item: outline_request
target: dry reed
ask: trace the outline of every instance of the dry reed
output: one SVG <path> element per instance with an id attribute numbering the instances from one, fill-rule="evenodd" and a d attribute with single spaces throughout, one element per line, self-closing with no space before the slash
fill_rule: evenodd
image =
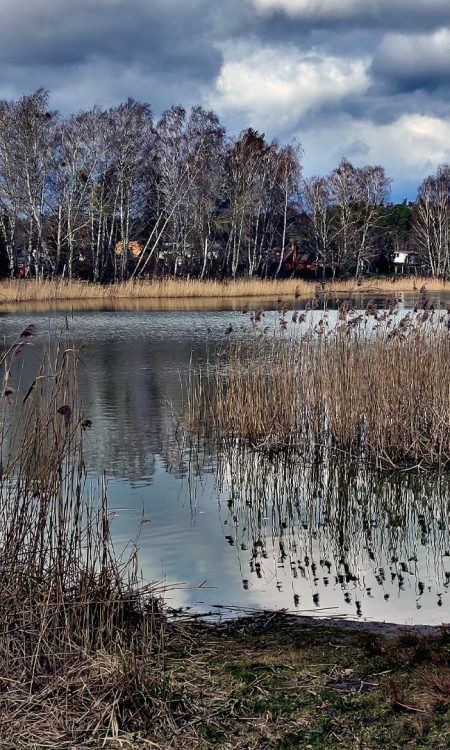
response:
<path id="1" fill-rule="evenodd" d="M 292 336 L 283 333 L 271 336 L 257 333 L 252 337 L 232 339 L 215 364 L 197 374 L 192 371 L 188 388 L 187 421 L 189 431 L 198 433 L 221 444 L 242 441 L 257 450 L 294 449 L 309 452 L 324 448 L 362 457 L 379 466 L 401 467 L 408 466 L 444 467 L 450 464 L 450 336 L 447 313 L 424 310 L 399 318 L 392 309 L 379 315 L 374 306 L 368 305 L 366 314 L 348 313 L 343 305 L 338 325 L 327 332 L 324 319 Z"/>
<path id="2" fill-rule="evenodd" d="M 174 299 L 217 298 L 288 297 L 296 294 L 305 298 L 313 295 L 316 282 L 297 279 L 286 279 L 282 280 L 264 279 L 209 280 L 165 278 L 161 280 L 139 280 L 107 285 L 103 285 L 73 280 L 6 280 L 0 283 L 0 304 L 36 302 L 53 302 L 73 300 L 102 300 L 106 302 L 128 299 Z M 324 286 L 325 292 L 346 293 L 364 293 L 413 291 L 426 284 L 429 291 L 450 291 L 450 283 L 437 279 L 426 279 L 414 277 L 395 277 L 391 278 L 373 278 L 327 281 Z"/>
<path id="3" fill-rule="evenodd" d="M 2 462 L 0 489 L 0 739 L 1 748 L 69 748 L 106 742 L 109 747 L 133 747 L 141 732 L 148 737 L 149 721 L 158 714 L 166 717 L 170 728 L 170 713 L 162 708 L 161 652 L 162 634 L 156 588 L 141 585 L 137 577 L 135 553 L 125 562 L 119 562 L 112 547 L 106 494 L 103 490 L 96 499 L 87 491 L 83 457 L 83 434 L 92 424 L 79 407 L 77 396 L 77 352 L 68 342 L 57 345 L 55 357 L 48 355 L 19 405 L 14 403 L 11 382 L 26 339 L 36 332 L 29 325 L 0 358 L 5 368 L 2 425 Z"/>

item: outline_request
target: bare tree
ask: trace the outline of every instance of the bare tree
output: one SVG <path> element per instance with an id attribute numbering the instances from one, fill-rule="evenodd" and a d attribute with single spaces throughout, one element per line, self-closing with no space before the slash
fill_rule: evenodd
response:
<path id="1" fill-rule="evenodd" d="M 276 211 L 281 213 L 281 250 L 279 262 L 276 271 L 276 277 L 280 273 L 286 245 L 288 227 L 289 213 L 290 209 L 298 210 L 301 173 L 301 162 L 302 150 L 299 144 L 294 143 L 279 149 L 276 155 L 276 189 L 279 195 L 279 201 L 276 202 Z"/>
<path id="2" fill-rule="evenodd" d="M 2 100 L 0 104 L 0 229 L 7 253 L 10 277 L 14 275 L 17 263 L 16 242 L 16 232 L 20 209 L 21 188 L 19 176 L 14 157 L 14 151 L 12 147 L 15 127 L 14 104 Z"/>
<path id="3" fill-rule="evenodd" d="M 390 181 L 386 176 L 384 169 L 379 166 L 354 167 L 349 161 L 343 159 L 335 170 L 333 170 L 328 179 L 331 198 L 334 208 L 334 227 L 333 242 L 336 248 L 333 275 L 337 266 L 342 273 L 351 271 L 359 275 L 369 264 L 373 254 L 374 247 L 373 242 L 375 229 L 380 216 L 380 209 L 389 197 Z"/>
<path id="4" fill-rule="evenodd" d="M 20 226 L 22 235 L 27 254 L 27 265 L 34 270 L 36 276 L 41 275 L 48 260 L 48 249 L 46 245 L 44 232 L 46 215 L 51 197 L 49 178 L 52 162 L 57 114 L 48 110 L 48 93 L 42 88 L 31 95 L 23 97 L 14 103 L 3 103 L 1 109 L 2 123 L 5 129 L 2 135 L 0 149 L 3 217 L 1 226 L 7 248 L 10 268 L 10 274 L 14 272 L 16 245 L 18 239 L 17 230 Z M 17 216 L 12 218 L 13 210 Z"/>
<path id="5" fill-rule="evenodd" d="M 0 102 L 0 232 L 7 255 L 10 276 L 16 271 L 19 253 L 26 255 L 28 268 L 39 277 L 46 270 L 71 276 L 82 273 L 98 281 L 104 278 L 125 279 L 129 273 L 135 278 L 152 271 L 196 273 L 203 278 L 214 268 L 227 275 L 281 273 L 285 248 L 299 219 L 299 185 L 301 177 L 301 148 L 294 143 L 281 146 L 250 127 L 230 142 L 216 114 L 195 106 L 188 114 L 182 107 L 170 107 L 154 126 L 150 106 L 130 100 L 108 110 L 97 108 L 65 119 L 48 109 L 48 93 L 40 90 L 15 102 Z M 355 167 L 345 158 L 328 177 L 314 177 L 303 182 L 303 196 L 317 265 L 359 274 L 368 268 L 375 252 L 376 231 L 389 190 L 389 182 L 381 166 Z M 438 174 L 423 183 L 415 213 L 416 241 L 434 274 L 449 274 L 448 167 L 442 167 Z M 275 270 L 273 266 L 273 247 L 281 248 Z M 132 263 L 130 249 L 139 256 Z"/>
<path id="6" fill-rule="evenodd" d="M 225 131 L 215 113 L 196 107 L 191 112 L 186 133 L 189 145 L 189 161 L 194 166 L 192 185 L 189 196 L 190 209 L 188 213 L 190 217 L 194 252 L 193 263 L 198 265 L 201 279 L 205 276 L 209 260 L 213 257 L 214 251 L 213 247 L 217 236 L 221 229 L 220 205 L 224 192 L 224 166 L 225 146 L 224 141 Z"/>
<path id="7" fill-rule="evenodd" d="M 149 179 L 154 181 L 150 190 L 153 201 L 150 211 L 151 227 L 140 258 L 133 273 L 134 277 L 143 274 L 153 258 L 171 259 L 173 271 L 181 258 L 190 259 L 195 251 L 195 233 L 200 226 L 208 231 L 208 217 L 212 217 L 212 191 L 216 183 L 213 173 L 208 174 L 208 170 L 215 170 L 220 176 L 221 164 L 221 147 L 223 132 L 216 116 L 197 107 L 192 109 L 189 118 L 183 107 L 173 107 L 164 113 L 155 126 L 154 160 L 149 170 Z M 200 209 L 202 190 L 204 198 L 209 195 Z M 208 233 L 204 239 L 208 241 Z"/>
<path id="8" fill-rule="evenodd" d="M 128 249 L 133 226 L 138 223 L 143 211 L 146 185 L 145 176 L 146 163 L 151 157 L 154 139 L 153 121 L 150 106 L 129 99 L 126 103 L 111 109 L 107 114 L 108 147 L 112 165 L 114 186 L 113 215 L 116 230 L 116 237 L 122 244 L 123 249 L 120 258 L 120 269 L 115 268 L 115 275 L 123 279 L 128 275 Z M 115 262 L 118 256 L 114 253 Z"/>
<path id="9" fill-rule="evenodd" d="M 416 247 L 433 275 L 449 277 L 450 273 L 450 166 L 445 164 L 438 168 L 436 175 L 427 177 L 420 186 L 414 212 L 413 232 Z"/>
<path id="10" fill-rule="evenodd" d="M 90 256 L 93 269 L 94 280 L 99 280 L 101 243 L 98 235 L 101 230 L 103 211 L 98 212 L 102 179 L 105 169 L 106 155 L 108 151 L 104 112 L 98 107 L 90 111 L 81 113 L 61 122 L 58 137 L 58 147 L 55 153 L 52 177 L 55 196 L 56 229 L 54 242 L 56 250 L 55 267 L 57 272 L 65 271 L 71 279 L 74 269 L 74 262 L 85 254 Z"/>
<path id="11" fill-rule="evenodd" d="M 334 208 L 335 223 L 334 240 L 336 248 L 335 261 L 333 265 L 333 277 L 338 267 L 341 272 L 350 270 L 354 260 L 354 235 L 355 223 L 354 208 L 356 200 L 356 170 L 348 160 L 343 159 L 338 166 L 332 172 L 329 177 L 329 186 Z"/>
<path id="12" fill-rule="evenodd" d="M 329 265 L 335 268 L 332 239 L 332 222 L 333 218 L 332 203 L 329 181 L 326 177 L 314 176 L 303 182 L 303 198 L 306 210 L 310 217 L 313 231 L 313 240 L 315 251 L 315 257 L 317 266 L 322 268 L 322 272 L 324 277 L 326 265 Z"/>
<path id="13" fill-rule="evenodd" d="M 267 144 L 263 135 L 250 128 L 240 135 L 239 139 L 232 143 L 229 148 L 226 161 L 227 173 L 227 201 L 228 235 L 224 260 L 225 271 L 235 277 L 239 268 L 245 269 L 250 276 L 259 271 L 264 263 L 267 263 L 267 254 L 276 231 L 277 204 L 286 200 L 286 209 L 283 214 L 287 223 L 287 207 L 289 188 L 289 153 L 283 152 L 281 156 L 276 141 Z"/>
<path id="14" fill-rule="evenodd" d="M 354 264 L 356 275 L 360 275 L 369 266 L 374 254 L 374 232 L 380 219 L 380 209 L 387 202 L 390 192 L 390 181 L 386 176 L 384 168 L 380 166 L 366 166 L 355 170 L 355 225 L 354 240 L 355 244 L 354 253 Z"/>

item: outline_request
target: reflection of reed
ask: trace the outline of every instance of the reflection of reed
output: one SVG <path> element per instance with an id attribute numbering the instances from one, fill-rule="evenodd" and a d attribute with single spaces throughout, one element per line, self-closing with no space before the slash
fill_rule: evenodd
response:
<path id="1" fill-rule="evenodd" d="M 119 311 L 128 312 L 135 311 L 139 312 L 154 311 L 200 311 L 239 310 L 242 306 L 242 299 L 230 297 L 169 297 L 165 298 L 157 297 L 152 298 L 138 297 L 117 297 L 105 295 L 99 298 L 70 297 L 66 299 L 34 299 L 19 301 L 2 302 L 2 312 L 12 313 L 26 311 L 30 313 L 45 312 L 49 310 L 65 312 L 94 312 Z M 255 304 L 259 304 L 269 307 L 276 304 L 269 299 L 259 297 L 253 300 Z M 104 290 L 109 287 L 99 287 Z"/>
<path id="2" fill-rule="evenodd" d="M 408 474 L 388 476 L 369 470 L 356 462 L 330 459 L 320 465 L 307 465 L 293 455 L 280 454 L 269 456 L 239 447 L 218 455 L 218 493 L 227 500 L 227 541 L 238 549 L 243 571 L 248 564 L 250 579 L 243 573 L 243 586 L 248 589 L 251 579 L 274 577 L 274 584 L 280 589 L 288 581 L 292 588 L 294 605 L 298 606 L 300 599 L 298 591 L 309 589 L 312 603 L 318 606 L 326 588 L 335 588 L 345 604 L 354 606 L 357 614 L 362 614 L 364 598 L 381 599 L 381 611 L 391 595 L 416 597 L 417 609 L 427 588 L 431 585 L 435 602 L 440 606 L 450 580 L 450 537 L 446 524 L 448 514 L 450 476 L 444 475 L 434 477 Z"/>

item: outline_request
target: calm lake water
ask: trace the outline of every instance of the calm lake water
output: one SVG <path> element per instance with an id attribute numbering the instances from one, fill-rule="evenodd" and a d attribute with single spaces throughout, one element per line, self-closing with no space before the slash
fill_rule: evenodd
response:
<path id="1" fill-rule="evenodd" d="M 114 539 L 119 550 L 138 537 L 139 559 L 145 579 L 167 581 L 166 601 L 170 607 L 189 607 L 196 612 L 232 612 L 234 608 L 281 608 L 304 613 L 410 623 L 440 623 L 450 621 L 450 584 L 449 477 L 360 473 L 346 463 L 318 470 L 279 458 L 268 459 L 238 453 L 218 458 L 211 467 L 199 471 L 180 450 L 174 435 L 175 414 L 182 410 L 181 384 L 191 362 L 201 363 L 226 341 L 226 328 L 231 322 L 234 335 L 247 335 L 251 327 L 248 315 L 242 315 L 242 301 L 186 304 L 177 302 L 177 309 L 167 302 L 159 307 L 139 302 L 121 309 L 62 309 L 44 312 L 37 307 L 19 311 L 0 309 L 0 335 L 10 343 L 24 326 L 34 322 L 39 334 L 23 357 L 22 387 L 29 383 L 40 354 L 39 342 L 49 342 L 68 322 L 74 341 L 85 343 L 80 370 L 80 393 L 94 425 L 86 436 L 86 464 L 93 484 L 104 471 L 107 478 Z M 265 301 L 264 325 L 277 326 L 277 311 Z M 413 307 L 415 295 L 402 295 L 402 307 Z M 330 325 L 337 313 L 329 311 Z"/>

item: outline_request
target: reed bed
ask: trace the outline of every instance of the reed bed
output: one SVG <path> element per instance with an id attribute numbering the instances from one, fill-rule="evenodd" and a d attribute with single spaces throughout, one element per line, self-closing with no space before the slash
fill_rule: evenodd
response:
<path id="1" fill-rule="evenodd" d="M 166 278 L 161 280 L 134 280 L 108 285 L 103 285 L 77 281 L 55 281 L 15 280 L 2 282 L 0 286 L 0 300 L 2 304 L 33 301 L 94 300 L 111 301 L 125 299 L 188 299 L 203 298 L 264 297 L 293 296 L 296 289 L 306 296 L 314 286 L 307 282 L 295 280 L 263 280 L 207 281 Z"/>
<path id="2" fill-rule="evenodd" d="M 44 357 L 39 371 L 20 401 L 11 385 L 29 339 L 36 331 L 30 324 L 0 357 L 5 369 L 2 422 L 2 463 L 0 483 L 0 740 L 1 748 L 68 748 L 85 746 L 135 747 L 142 733 L 147 738 L 152 720 L 158 717 L 160 728 L 171 727 L 172 719 L 163 699 L 165 682 L 161 679 L 163 640 L 158 588 L 139 581 L 134 549 L 123 559 L 116 557 L 111 540 L 105 487 L 94 496 L 87 488 L 83 459 L 83 435 L 92 425 L 77 401 L 77 352 L 68 342 L 60 341 L 53 356 Z"/>
<path id="3" fill-rule="evenodd" d="M 248 338 L 233 338 L 214 364 L 190 375 L 186 414 L 188 431 L 220 446 L 241 441 L 259 451 L 268 451 L 293 449 L 314 454 L 316 460 L 322 460 L 320 451 L 331 449 L 344 455 L 358 456 L 379 467 L 448 467 L 450 463 L 450 337 L 448 313 L 421 310 L 398 318 L 393 308 L 378 314 L 372 302 L 365 313 L 348 312 L 342 305 L 339 324 L 327 330 L 326 318 L 321 318 L 315 326 L 302 324 L 294 335 L 284 331 L 288 324 L 281 315 L 282 332 L 271 335 L 256 333 Z"/>
<path id="4" fill-rule="evenodd" d="M 367 293 L 391 294 L 401 292 L 418 292 L 424 285 L 429 292 L 450 292 L 450 282 L 445 280 L 433 277 L 427 277 L 395 275 L 387 277 L 364 277 L 341 280 L 326 283 L 325 288 L 330 291 L 344 294 Z"/>
<path id="5" fill-rule="evenodd" d="M 313 295 L 316 282 L 297 279 L 287 279 L 279 280 L 263 279 L 209 280 L 165 278 L 161 280 L 134 280 L 108 285 L 103 285 L 73 280 L 6 280 L 0 283 L 0 304 L 36 302 L 53 302 L 73 300 L 101 300 L 105 302 L 129 299 L 162 299 L 239 298 L 266 297 L 270 298 L 299 296 L 308 297 Z M 413 277 L 394 277 L 389 279 L 383 278 L 352 279 L 341 281 L 327 282 L 322 286 L 326 292 L 343 293 L 364 293 L 413 291 L 426 284 L 429 291 L 450 291 L 450 283 L 437 279 L 429 279 Z"/>

